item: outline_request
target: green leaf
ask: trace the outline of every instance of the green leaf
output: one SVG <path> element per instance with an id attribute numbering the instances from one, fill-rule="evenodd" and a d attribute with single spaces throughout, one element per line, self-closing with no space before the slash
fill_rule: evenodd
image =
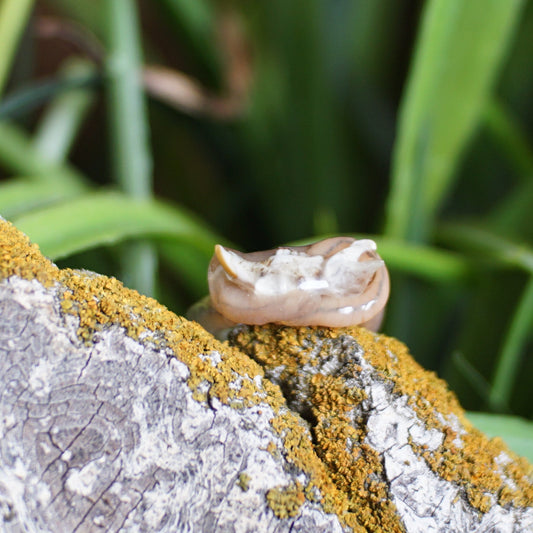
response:
<path id="1" fill-rule="evenodd" d="M 533 277 L 531 275 L 518 305 L 514 313 L 498 358 L 489 397 L 489 403 L 492 408 L 502 410 L 508 406 L 512 395 L 513 387 L 521 366 L 522 360 L 525 355 L 525 348 L 530 338 L 533 325 Z"/>
<path id="2" fill-rule="evenodd" d="M 0 163 L 6 168 L 17 174 L 25 176 L 31 176 L 43 181 L 47 180 L 57 186 L 68 180 L 79 183 L 86 183 L 85 179 L 77 170 L 66 164 L 57 164 L 49 161 L 44 158 L 35 147 L 31 139 L 26 135 L 24 131 L 13 124 L 6 121 L 0 121 Z"/>
<path id="3" fill-rule="evenodd" d="M 15 58 L 16 50 L 19 40 L 23 32 L 31 12 L 34 3 L 33 0 L 3 0 L 0 5 L 0 95 L 9 77 L 9 70 Z"/>
<path id="4" fill-rule="evenodd" d="M 453 252 L 432 247 L 408 243 L 394 239 L 376 236 L 374 239 L 377 244 L 379 253 L 390 268 L 433 282 L 459 282 L 467 280 L 473 270 L 471 264 L 461 256 Z"/>
<path id="5" fill-rule="evenodd" d="M 471 256 L 481 260 L 489 259 L 498 263 L 503 266 L 508 266 L 521 269 L 533 275 L 533 248 L 525 244 L 519 243 L 476 225 L 469 223 L 447 223 L 439 226 L 438 239 L 450 246 L 463 250 Z"/>
<path id="6" fill-rule="evenodd" d="M 476 427 L 490 437 L 501 437 L 509 447 L 513 451 L 518 455 L 523 456 L 533 463 L 533 422 L 517 417 L 504 415 L 496 415 L 484 413 L 467 412 L 467 417 Z"/>
<path id="7" fill-rule="evenodd" d="M 428 246 L 410 243 L 396 239 L 367 234 L 350 234 L 351 237 L 359 239 L 367 238 L 376 241 L 378 254 L 384 259 L 389 269 L 408 274 L 432 282 L 459 282 L 466 281 L 473 272 L 471 263 L 456 253 Z M 304 245 L 333 236 L 331 233 L 290 242 L 290 245 Z"/>
<path id="8" fill-rule="evenodd" d="M 122 191 L 137 199 L 146 200 L 152 196 L 152 156 L 148 140 L 149 128 L 141 76 L 142 66 L 141 41 L 141 30 L 135 0 L 106 0 L 105 5 L 108 30 L 106 66 L 107 74 L 108 111 L 110 130 L 111 149 L 114 171 L 114 180 Z M 123 281 L 128 285 L 147 295 L 153 295 L 155 291 L 157 264 L 157 256 L 155 250 L 147 243 L 136 242 L 123 250 L 121 257 Z"/>
<path id="9" fill-rule="evenodd" d="M 430 231 L 435 214 L 452 185 L 459 159 L 479 122 L 513 34 L 513 30 L 524 4 L 523 0 L 431 0 L 426 4 L 407 87 L 402 103 L 398 129 L 398 137 L 393 156 L 392 188 L 388 199 L 386 233 L 390 236 L 413 240 L 424 240 Z"/>
<path id="10" fill-rule="evenodd" d="M 44 111 L 34 135 L 34 147 L 47 160 L 60 164 L 65 160 L 77 136 L 81 126 L 93 103 L 95 95 L 88 87 L 76 87 L 66 91 L 64 86 L 61 91 Z M 95 68 L 93 64 L 83 59 L 76 58 L 67 60 L 62 68 L 61 77 L 63 81 L 71 82 L 83 76 L 94 76 Z"/>
<path id="11" fill-rule="evenodd" d="M 4 218 L 8 219 L 40 207 L 60 201 L 68 199 L 86 190 L 86 187 L 74 181 L 66 180 L 59 186 L 55 183 L 44 182 L 23 178 L 16 178 L 0 184 L 0 213 Z"/>
<path id="12" fill-rule="evenodd" d="M 135 200 L 115 192 L 99 192 L 82 196 L 71 201 L 51 206 L 13 219 L 13 223 L 39 245 L 43 253 L 54 260 L 98 246 L 109 245 L 135 238 L 156 238 L 165 239 L 190 246 L 202 253 L 208 258 L 212 255 L 213 245 L 220 240 L 206 227 L 183 209 L 154 200 Z"/>

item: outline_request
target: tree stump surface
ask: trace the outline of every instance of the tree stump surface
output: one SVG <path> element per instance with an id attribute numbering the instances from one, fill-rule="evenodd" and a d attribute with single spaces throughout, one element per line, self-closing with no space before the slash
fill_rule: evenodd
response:
<path id="1" fill-rule="evenodd" d="M 2 531 L 51 532 L 91 531 L 300 532 L 382 531 L 393 532 L 533 531 L 533 467 L 512 453 L 498 438 L 490 440 L 470 425 L 453 395 L 435 375 L 420 368 L 399 341 L 358 328 L 237 327 L 230 333 L 229 344 L 217 341 L 197 324 L 178 317 L 155 301 L 123 287 L 119 281 L 89 272 L 58 269 L 10 224 L 0 219 L 0 524 Z"/>

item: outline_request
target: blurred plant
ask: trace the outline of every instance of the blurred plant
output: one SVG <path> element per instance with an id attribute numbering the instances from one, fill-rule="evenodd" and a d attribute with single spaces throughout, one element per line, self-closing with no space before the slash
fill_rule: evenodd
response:
<path id="1" fill-rule="evenodd" d="M 428 0 L 420 10 L 413 3 L 311 0 L 256 2 L 165 0 L 137 2 L 133 0 L 1 0 L 0 9 L 0 165 L 6 176 L 0 184 L 0 213 L 26 232 L 53 260 L 116 275 L 143 292 L 152 293 L 178 312 L 206 292 L 205 272 L 214 242 L 231 240 L 244 249 L 267 248 L 298 239 L 307 241 L 337 232 L 372 236 L 391 269 L 393 290 L 384 331 L 406 341 L 422 364 L 443 373 L 466 406 L 533 417 L 530 378 L 533 367 L 533 149 L 526 133 L 533 125 L 531 48 L 533 39 L 533 7 L 522 0 Z M 516 430 L 533 442 L 531 425 Z"/>

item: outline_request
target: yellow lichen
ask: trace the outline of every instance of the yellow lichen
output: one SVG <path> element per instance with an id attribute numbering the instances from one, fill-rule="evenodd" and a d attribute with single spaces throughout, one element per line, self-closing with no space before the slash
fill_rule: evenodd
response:
<path id="1" fill-rule="evenodd" d="M 412 443 L 413 449 L 423 457 L 432 470 L 444 479 L 464 487 L 471 505 L 483 512 L 490 509 L 489 493 L 495 497 L 498 504 L 505 506 L 527 507 L 533 505 L 533 466 L 509 450 L 501 439 L 490 439 L 473 427 L 466 417 L 454 394 L 448 389 L 447 384 L 433 373 L 422 368 L 409 354 L 407 347 L 395 339 L 369 332 L 360 328 L 351 328 L 350 333 L 361 344 L 370 363 L 384 376 L 392 376 L 395 393 L 409 396 L 409 403 L 429 428 L 436 428 L 446 436 L 441 445 L 434 451 L 422 450 Z M 465 431 L 459 435 L 451 426 L 442 422 L 451 416 L 457 419 Z M 502 465 L 499 459 L 504 453 L 510 460 Z M 510 485 L 505 482 L 504 476 L 512 480 Z"/>
<path id="2" fill-rule="evenodd" d="M 63 312 L 79 317 L 79 337 L 89 343 L 96 332 L 112 324 L 123 326 L 131 338 L 168 347 L 188 366 L 190 373 L 188 383 L 197 401 L 205 402 L 212 396 L 236 409 L 267 402 L 277 414 L 270 423 L 283 440 L 287 460 L 308 474 L 309 481 L 304 490 L 298 484 L 269 491 L 268 501 L 278 516 L 295 516 L 305 500 L 320 498 L 325 511 L 334 513 L 355 532 L 382 531 L 399 532 L 403 530 L 389 497 L 387 485 L 381 481 L 381 463 L 379 455 L 364 442 L 365 428 L 364 421 L 350 418 L 365 397 L 365 391 L 356 387 L 347 387 L 342 377 L 333 377 L 319 370 L 321 362 L 329 357 L 331 341 L 345 335 L 354 339 L 363 347 L 365 359 L 374 367 L 378 378 L 389 382 L 396 394 L 408 396 L 410 405 L 429 428 L 438 428 L 445 436 L 443 444 L 434 451 L 411 443 L 411 447 L 442 478 L 462 486 L 471 504 L 484 513 L 490 508 L 490 494 L 502 505 L 533 506 L 532 465 L 512 454 L 499 439 L 489 440 L 468 423 L 455 397 L 433 373 L 423 370 L 413 359 L 404 345 L 393 339 L 358 328 L 299 328 L 264 326 L 244 330 L 234 339 L 239 350 L 217 341 L 198 325 L 175 315 L 154 300 L 126 288 L 116 279 L 69 270 L 60 270 L 40 254 L 39 249 L 9 223 L 0 221 L 0 279 L 15 275 L 27 279 L 36 279 L 48 288 L 56 282 L 62 287 L 61 308 Z M 313 423 L 310 434 L 308 427 L 288 409 L 279 388 L 266 379 L 256 380 L 257 376 L 264 377 L 263 368 L 281 368 L 281 379 L 288 383 L 300 384 L 303 366 L 316 370 L 304 376 Z M 442 420 L 455 415 L 466 431 L 459 435 Z M 214 351 L 224 355 L 216 366 L 205 358 Z M 276 457 L 279 452 L 273 442 L 266 448 Z M 352 361 L 349 371 L 356 373 L 361 369 Z M 509 462 L 497 462 L 503 453 L 510 458 Z M 502 474 L 510 478 L 512 485 L 502 482 Z"/>
<path id="3" fill-rule="evenodd" d="M 42 283 L 45 287 L 50 287 L 56 279 L 59 269 L 48 260 L 41 254 L 37 245 L 30 243 L 29 239 L 8 222 L 0 220 L 0 279 L 15 275 L 28 280 L 35 279 Z"/>
<path id="4" fill-rule="evenodd" d="M 239 473 L 239 478 L 237 483 L 243 492 L 245 492 L 249 490 L 249 484 L 251 480 L 251 476 L 244 472 L 240 474 Z"/>
<path id="5" fill-rule="evenodd" d="M 267 501 L 274 513 L 279 518 L 287 518 L 296 516 L 299 512 L 300 508 L 305 501 L 305 495 L 299 482 L 285 487 L 277 487 L 269 490 L 266 495 Z"/>
<path id="6" fill-rule="evenodd" d="M 117 279 L 67 269 L 60 270 L 42 255 L 35 244 L 30 244 L 28 239 L 11 224 L 0 220 L 0 280 L 15 275 L 28 280 L 36 279 L 49 288 L 56 283 L 61 287 L 61 311 L 78 317 L 80 324 L 78 335 L 83 341 L 90 342 L 96 332 L 110 325 L 120 325 L 134 339 L 166 346 L 190 369 L 188 384 L 193 392 L 193 397 L 200 402 L 207 402 L 208 396 L 217 397 L 222 402 L 237 408 L 266 403 L 276 412 L 282 413 L 276 418 L 280 432 L 285 434 L 288 447 L 287 458 L 308 473 L 311 485 L 324 491 L 324 500 L 337 502 L 336 509 L 343 510 L 343 498 L 329 478 L 323 465 L 314 452 L 309 434 L 299 419 L 286 408 L 284 399 L 279 389 L 268 380 L 261 380 L 259 386 L 255 377 L 264 375 L 262 367 L 240 351 L 216 340 L 199 325 L 177 316 L 152 299 L 126 288 Z M 215 366 L 201 357 L 212 352 L 223 354 L 221 362 Z M 234 386 L 240 377 L 240 387 Z M 287 431 L 282 431 L 281 426 L 285 426 Z"/>
<path id="7" fill-rule="evenodd" d="M 387 485 L 378 478 L 383 468 L 377 452 L 364 443 L 365 433 L 363 420 L 358 427 L 354 426 L 352 418 L 354 410 L 366 396 L 363 390 L 348 386 L 342 377 L 329 375 L 319 370 L 320 363 L 331 355 L 329 341 L 335 337 L 335 330 L 323 328 L 291 328 L 276 326 L 262 326 L 241 329 L 231 338 L 231 342 L 252 356 L 266 368 L 282 368 L 279 379 L 289 383 L 298 381 L 300 388 L 304 387 L 314 424 L 312 428 L 314 443 L 310 443 L 307 434 L 295 431 L 294 425 L 289 426 L 282 416 L 275 418 L 271 424 L 284 439 L 284 445 L 289 453 L 289 457 L 299 468 L 308 469 L 316 454 L 325 470 L 325 476 L 311 478 L 311 486 L 315 486 L 323 496 L 322 503 L 326 512 L 335 512 L 344 523 L 357 531 L 379 531 L 399 532 L 403 531 L 396 509 L 389 498 Z M 314 368 L 314 372 L 301 371 L 304 364 Z M 358 372 L 358 368 L 354 366 L 351 372 Z"/>
<path id="8" fill-rule="evenodd" d="M 302 380 L 306 380 L 305 390 L 314 419 L 313 434 L 316 452 L 328 470 L 328 475 L 342 495 L 349 496 L 346 501 L 327 500 L 349 526 L 353 522 L 350 512 L 356 515 L 356 522 L 366 527 L 392 531 L 401 530 L 395 520 L 395 510 L 389 499 L 386 485 L 380 481 L 381 463 L 378 454 L 364 443 L 364 421 L 352 421 L 348 415 L 354 407 L 364 399 L 365 392 L 355 387 L 347 388 L 344 379 L 325 374 L 302 371 L 302 363 L 318 368 L 321 360 L 331 355 L 332 341 L 343 336 L 352 337 L 363 349 L 365 359 L 374 367 L 376 378 L 391 383 L 394 393 L 407 396 L 409 404 L 428 428 L 436 428 L 445 435 L 441 446 L 431 451 L 412 442 L 411 447 L 441 478 L 462 486 L 471 505 L 482 512 L 489 511 L 492 497 L 502 506 L 524 507 L 533 505 L 533 466 L 509 451 L 500 439 L 488 439 L 468 422 L 455 396 L 449 391 L 445 382 L 416 363 L 405 346 L 397 340 L 359 328 L 289 328 L 271 325 L 245 328 L 231 338 L 234 344 L 260 362 L 265 369 L 281 368 L 280 381 L 302 385 Z M 465 429 L 458 435 L 453 424 L 444 422 L 451 417 Z M 499 459 L 503 453 L 511 460 L 502 463 Z M 310 350 L 314 350 L 315 362 L 309 361 Z M 352 372 L 359 372 L 357 364 L 352 362 Z"/>

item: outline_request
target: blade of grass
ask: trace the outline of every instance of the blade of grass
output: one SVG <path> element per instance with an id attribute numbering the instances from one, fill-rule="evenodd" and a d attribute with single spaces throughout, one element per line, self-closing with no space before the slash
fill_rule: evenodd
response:
<path id="1" fill-rule="evenodd" d="M 525 132 L 503 103 L 495 98 L 492 98 L 484 110 L 484 115 L 485 125 L 488 131 L 495 139 L 499 147 L 507 156 L 507 158 L 514 168 L 517 176 L 522 179 L 527 178 L 533 179 L 533 152 L 531 148 L 531 144 L 528 139 Z"/>
<path id="2" fill-rule="evenodd" d="M 137 199 L 146 199 L 151 197 L 151 157 L 148 140 L 148 129 L 141 75 L 141 51 L 138 19 L 134 0 L 106 0 L 105 5 L 108 23 L 108 52 L 107 63 L 109 103 L 109 112 L 115 180 L 123 191 Z M 154 294 L 155 275 L 157 268 L 157 256 L 148 243 L 136 243 L 124 248 L 122 260 L 123 281 L 145 294 L 150 295 Z"/>
<path id="3" fill-rule="evenodd" d="M 56 204 L 14 219 L 14 223 L 42 248 L 43 253 L 54 260 L 60 259 L 76 253 L 102 246 L 113 245 L 137 238 L 150 238 L 161 252 L 168 266 L 182 278 L 189 292 L 197 298 L 207 293 L 206 271 L 213 252 L 214 244 L 220 242 L 227 244 L 224 239 L 217 236 L 184 210 L 154 200 L 138 201 L 115 192 L 99 192 L 70 200 L 61 204 Z"/>
<path id="4" fill-rule="evenodd" d="M 503 266 L 508 266 L 521 269 L 533 275 L 533 249 L 525 244 L 518 244 L 507 238 L 502 237 L 488 230 L 466 223 L 446 223 L 439 228 L 437 236 L 440 241 L 452 247 L 461 249 L 480 260 L 492 260 Z"/>
<path id="5" fill-rule="evenodd" d="M 532 236 L 531 229 L 533 225 L 533 217 L 531 207 L 533 203 L 533 152 L 532 145 L 525 132 L 516 119 L 501 101 L 493 99 L 485 111 L 485 125 L 488 131 L 498 143 L 498 147 L 504 152 L 517 177 L 521 180 L 491 213 L 487 220 L 490 227 L 501 232 L 510 232 L 519 228 L 524 228 L 526 236 Z"/>
<path id="6" fill-rule="evenodd" d="M 216 53 L 217 49 L 215 45 L 215 6 L 207 0 L 196 0 L 192 2 L 188 0 L 158 0 L 159 4 L 163 5 L 168 14 L 169 21 L 186 41 L 185 50 L 197 57 L 200 64 L 206 70 L 211 82 L 217 82 L 220 65 L 219 58 Z"/>
<path id="7" fill-rule="evenodd" d="M 529 280 L 514 314 L 499 355 L 489 396 L 489 404 L 492 409 L 500 411 L 508 408 L 511 398 L 513 385 L 517 375 L 526 344 L 530 337 L 533 326 L 533 274 Z"/>
<path id="8" fill-rule="evenodd" d="M 14 125 L 4 121 L 0 123 L 0 163 L 7 169 L 19 175 L 35 177 L 36 180 L 45 181 L 52 183 L 60 184 L 67 181 L 83 185 L 87 182 L 82 175 L 76 170 L 67 164 L 63 164 L 59 165 L 48 161 L 36 150 L 30 138 L 20 129 Z"/>
<path id="9" fill-rule="evenodd" d="M 77 182 L 73 181 L 66 181 L 59 187 L 56 183 L 40 182 L 35 180 L 16 178 L 0 184 L 0 213 L 4 218 L 8 219 L 43 206 L 72 198 L 78 194 L 86 191 L 86 188 Z"/>
<path id="10" fill-rule="evenodd" d="M 88 112 L 94 100 L 94 94 L 88 88 L 78 87 L 61 93 L 49 105 L 41 119 L 33 137 L 36 150 L 47 160 L 59 163 L 64 161 L 74 141 L 82 123 Z M 94 76 L 95 69 L 92 64 L 84 60 L 75 60 L 68 63 L 64 68 L 62 74 L 67 80 Z"/>
<path id="11" fill-rule="evenodd" d="M 523 236 L 529 239 L 533 238 L 533 213 L 531 207 L 533 204 L 533 175 L 531 179 L 516 186 L 502 202 L 490 215 L 487 221 L 489 227 L 501 232 L 506 233 L 516 231 L 517 228 L 521 228 Z"/>
<path id="12" fill-rule="evenodd" d="M 374 239 L 377 244 L 379 252 L 386 262 L 389 268 L 437 283 L 449 283 L 464 282 L 469 279 L 473 272 L 472 264 L 456 253 L 432 247 L 408 243 L 389 238 L 376 236 Z"/>
<path id="13" fill-rule="evenodd" d="M 482 399 L 488 399 L 490 388 L 490 384 L 478 370 L 475 366 L 474 367 L 463 354 L 461 351 L 453 351 L 451 358 L 451 362 L 463 377 L 465 377 L 468 383 Z"/>
<path id="14" fill-rule="evenodd" d="M 215 242 L 224 242 L 190 214 L 183 209 L 154 200 L 137 200 L 120 193 L 107 191 L 83 195 L 70 201 L 57 204 L 14 218 L 13 223 L 39 245 L 44 254 L 54 260 L 66 257 L 72 254 L 100 246 L 110 245 L 141 237 L 164 239 L 189 245 L 205 255 L 208 260 L 211 256 Z"/>
<path id="15" fill-rule="evenodd" d="M 491 408 L 497 410 L 508 410 L 512 389 L 526 344 L 530 337 L 533 324 L 533 249 L 525 245 L 518 244 L 484 229 L 465 224 L 446 224 L 439 233 L 439 237 L 449 244 L 463 248 L 471 254 L 475 254 L 478 258 L 495 260 L 501 265 L 522 269 L 530 274 L 529 280 L 514 313 L 497 360 L 493 381 L 490 390 L 488 400 Z"/>
<path id="16" fill-rule="evenodd" d="M 485 104 L 512 36 L 514 27 L 524 4 L 523 0 L 511 0 L 507 2 L 479 0 L 430 0 L 425 7 L 411 71 L 401 107 L 397 140 L 393 156 L 392 184 L 387 206 L 386 235 L 405 239 L 423 241 L 430 231 L 435 213 L 450 188 L 459 160 L 479 121 Z"/>
<path id="17" fill-rule="evenodd" d="M 52 78 L 36 82 L 29 87 L 20 90 L 4 99 L 0 106 L 0 120 L 4 120 L 26 115 L 51 99 L 57 94 L 73 89 L 88 87 L 97 83 L 98 77 L 95 73 L 87 76 L 81 76 L 69 79 L 60 79 Z"/>
<path id="18" fill-rule="evenodd" d="M 359 239 L 371 239 L 376 242 L 378 252 L 385 261 L 389 269 L 408 274 L 431 282 L 442 283 L 459 283 L 467 281 L 473 273 L 473 268 L 471 262 L 454 252 L 424 245 L 409 243 L 395 239 L 367 234 L 350 234 L 351 237 Z M 305 245 L 334 235 L 325 234 L 296 241 L 292 241 L 289 245 Z"/>
<path id="19" fill-rule="evenodd" d="M 15 57 L 17 45 L 20 37 L 28 21 L 33 5 L 33 0 L 3 0 L 0 4 L 0 50 L 2 51 L 0 55 L 0 96 L 2 93 L 8 79 L 10 69 Z"/>
<path id="20" fill-rule="evenodd" d="M 135 2 L 131 0 L 107 0 L 109 50 L 107 61 L 107 83 L 109 94 L 109 116 L 114 162 L 114 174 L 119 185 L 126 193 L 138 198 L 148 198 L 151 194 L 151 158 L 148 140 L 148 126 L 146 117 L 144 97 L 142 89 L 140 40 Z"/>
<path id="21" fill-rule="evenodd" d="M 514 416 L 487 414 L 489 413 L 467 412 L 466 416 L 477 428 L 485 433 L 490 437 L 500 437 L 504 440 L 511 450 L 518 455 L 525 457 L 531 462 L 533 462 L 533 422 Z"/>
<path id="22" fill-rule="evenodd" d="M 461 248 L 471 255 L 483 260 L 489 259 L 498 262 L 500 266 L 518 268 L 530 274 L 529 279 L 512 318 L 496 363 L 492 384 L 489 391 L 488 402 L 491 408 L 498 411 L 509 410 L 509 402 L 511 398 L 512 389 L 526 345 L 530 337 L 533 324 L 533 249 L 523 244 L 518 244 L 507 238 L 502 237 L 487 230 L 466 224 L 445 224 L 438 234 L 439 238 L 450 245 Z"/>

